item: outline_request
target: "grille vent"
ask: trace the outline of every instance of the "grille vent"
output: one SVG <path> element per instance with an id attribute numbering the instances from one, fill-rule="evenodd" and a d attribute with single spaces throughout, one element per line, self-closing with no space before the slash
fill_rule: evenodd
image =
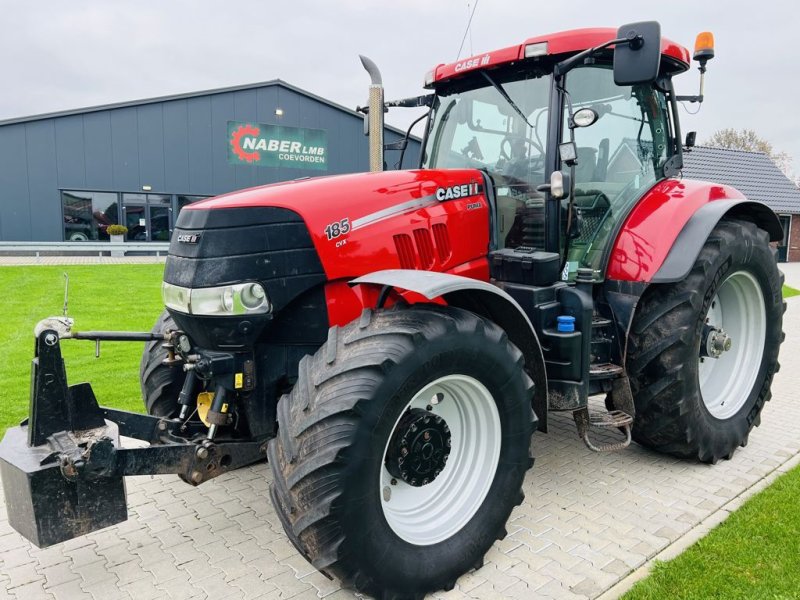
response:
<path id="1" fill-rule="evenodd" d="M 446 263 L 452 256 L 452 250 L 446 225 L 440 223 L 432 225 L 433 236 L 439 259 L 442 264 Z"/>
<path id="2" fill-rule="evenodd" d="M 420 265 L 423 270 L 428 270 L 433 266 L 435 258 L 433 244 L 429 230 L 425 228 L 418 228 L 413 231 L 415 241 L 420 262 Z"/>
<path id="3" fill-rule="evenodd" d="M 416 262 L 414 246 L 410 236 L 406 234 L 398 234 L 394 236 L 394 240 L 401 268 L 406 269 L 416 269 Z"/>

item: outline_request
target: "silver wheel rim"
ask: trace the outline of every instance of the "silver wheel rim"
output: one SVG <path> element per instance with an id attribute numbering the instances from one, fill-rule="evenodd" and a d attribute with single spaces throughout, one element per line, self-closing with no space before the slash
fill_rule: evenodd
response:
<path id="1" fill-rule="evenodd" d="M 502 434 L 499 413 L 492 395 L 482 383 L 471 377 L 463 375 L 448 375 L 432 382 L 419 391 L 400 414 L 411 408 L 427 409 L 443 418 L 450 429 L 451 441 L 450 454 L 440 474 L 430 484 L 415 487 L 391 476 L 385 465 L 389 444 L 400 420 L 396 421 L 384 449 L 379 480 L 379 494 L 384 516 L 395 534 L 407 542 L 422 546 L 435 544 L 451 537 L 469 522 L 483 503 L 493 482 L 499 461 Z"/>
<path id="2" fill-rule="evenodd" d="M 766 339 L 766 314 L 764 297 L 758 281 L 748 272 L 738 271 L 723 281 L 711 302 L 706 321 L 708 325 L 723 330 L 732 339 L 731 348 L 716 358 L 707 357 L 699 359 L 698 372 L 699 385 L 704 404 L 711 415 L 720 420 L 729 419 L 738 413 L 749 397 L 760 370 Z"/>

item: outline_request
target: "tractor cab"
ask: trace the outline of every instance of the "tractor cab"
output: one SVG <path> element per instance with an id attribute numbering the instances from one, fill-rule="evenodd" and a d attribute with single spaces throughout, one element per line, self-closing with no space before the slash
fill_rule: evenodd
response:
<path id="1" fill-rule="evenodd" d="M 494 191 L 494 246 L 499 249 L 523 246 L 560 253 L 565 277 L 573 280 L 578 268 L 590 268 L 602 277 L 612 239 L 638 199 L 658 181 L 675 173 L 681 165 L 681 145 L 671 77 L 688 69 L 688 50 L 661 38 L 658 28 L 644 22 L 621 28 L 581 30 L 534 38 L 519 45 L 435 68 L 426 78 L 426 86 L 435 90 L 421 160 L 421 168 L 478 168 L 486 174 Z M 608 41 L 629 36 L 642 38 L 636 51 L 624 42 L 612 49 Z M 630 74 L 630 68 L 649 61 L 649 70 Z"/>

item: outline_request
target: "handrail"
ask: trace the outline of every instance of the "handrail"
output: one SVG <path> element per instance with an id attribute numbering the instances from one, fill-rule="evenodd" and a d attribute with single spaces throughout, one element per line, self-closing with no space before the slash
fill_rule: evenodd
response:
<path id="1" fill-rule="evenodd" d="M 79 254 L 95 253 L 99 256 L 110 252 L 112 256 L 123 256 L 127 253 L 136 252 L 145 252 L 159 256 L 168 254 L 169 242 L 113 242 L 107 241 L 93 242 L 89 241 L 83 242 L 48 242 L 0 241 L 0 254 L 7 255 L 14 255 L 18 253 L 22 255 L 34 255 L 38 258 L 42 253 L 55 254 Z"/>

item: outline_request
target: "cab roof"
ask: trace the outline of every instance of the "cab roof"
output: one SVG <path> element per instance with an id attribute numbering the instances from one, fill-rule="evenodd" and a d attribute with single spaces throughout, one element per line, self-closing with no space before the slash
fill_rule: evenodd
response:
<path id="1" fill-rule="evenodd" d="M 559 32 L 526 39 L 523 43 L 492 51 L 447 64 L 439 64 L 427 78 L 433 84 L 438 83 L 469 72 L 483 68 L 494 67 L 515 62 L 519 60 L 534 60 L 525 58 L 525 48 L 529 45 L 547 42 L 546 51 L 539 56 L 549 56 L 576 53 L 599 45 L 617 37 L 617 30 L 612 28 L 585 28 Z M 666 58 L 672 67 L 669 71 L 680 72 L 689 69 L 690 57 L 688 49 L 662 36 L 661 41 L 662 58 Z"/>

